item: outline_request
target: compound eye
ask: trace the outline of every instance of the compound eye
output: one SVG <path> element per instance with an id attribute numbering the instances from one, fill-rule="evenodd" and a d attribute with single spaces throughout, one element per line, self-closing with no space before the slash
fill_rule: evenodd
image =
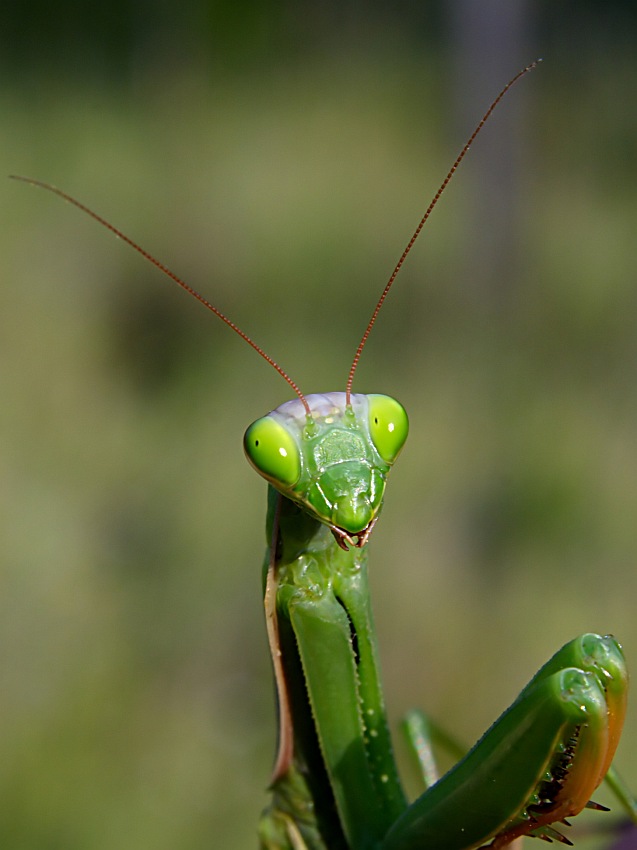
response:
<path id="1" fill-rule="evenodd" d="M 368 395 L 369 409 L 369 429 L 372 440 L 379 454 L 384 461 L 389 464 L 393 463 L 401 450 L 408 436 L 409 426 L 408 418 L 405 410 L 399 402 L 389 396 L 377 394 Z"/>
<path id="2" fill-rule="evenodd" d="M 301 473 L 301 465 L 299 449 L 294 438 L 283 425 L 270 416 L 265 416 L 255 421 L 247 430 L 244 437 L 244 448 L 247 458 L 259 473 L 277 485 L 285 487 L 292 487 L 298 480 Z"/>

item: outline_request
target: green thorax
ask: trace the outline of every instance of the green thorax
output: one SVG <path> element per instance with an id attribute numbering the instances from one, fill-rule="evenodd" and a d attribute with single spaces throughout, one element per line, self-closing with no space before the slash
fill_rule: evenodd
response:
<path id="1" fill-rule="evenodd" d="M 403 814 L 407 803 L 396 771 L 380 680 L 375 633 L 369 597 L 366 547 L 343 547 L 330 529 L 296 503 L 282 497 L 269 488 L 268 537 L 272 546 L 266 557 L 265 575 L 274 567 L 278 638 L 273 654 L 282 673 L 276 677 L 279 702 L 279 742 L 293 738 L 293 746 L 284 759 L 279 749 L 273 784 L 273 803 L 262 821 L 262 834 L 274 829 L 290 832 L 290 820 L 281 821 L 281 812 L 303 827 L 303 850 L 376 850 L 396 819 Z M 267 850 L 297 848 L 297 843 L 281 844 L 263 842 Z"/>

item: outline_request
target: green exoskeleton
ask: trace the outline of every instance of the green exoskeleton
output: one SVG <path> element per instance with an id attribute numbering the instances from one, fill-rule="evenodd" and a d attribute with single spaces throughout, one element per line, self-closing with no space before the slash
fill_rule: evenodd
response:
<path id="1" fill-rule="evenodd" d="M 279 702 L 279 750 L 273 777 L 273 805 L 263 816 L 260 833 L 263 848 L 386 850 L 470 850 L 492 840 L 500 848 L 520 835 L 560 836 L 551 825 L 580 812 L 603 779 L 612 760 L 624 719 L 627 677 L 621 648 L 613 638 L 587 634 L 566 645 L 547 663 L 479 743 L 450 772 L 409 806 L 400 784 L 388 732 L 367 583 L 366 541 L 382 503 L 386 475 L 408 436 L 407 416 L 400 404 L 388 396 L 332 393 L 306 397 L 307 411 L 300 401 L 288 402 L 249 427 L 244 443 L 249 460 L 270 483 L 268 522 L 269 547 L 265 567 L 265 606 Z"/>
<path id="2" fill-rule="evenodd" d="M 378 302 L 354 358 L 345 391 L 304 396 L 289 376 L 224 314 L 113 226 L 61 190 L 29 179 L 68 200 L 119 236 L 229 325 L 283 376 L 298 397 L 253 423 L 245 433 L 244 448 L 249 461 L 268 482 L 267 552 L 262 575 L 266 623 L 277 692 L 279 744 L 271 783 L 272 803 L 260 819 L 259 836 L 263 850 L 470 850 L 481 847 L 503 848 L 524 835 L 570 843 L 555 828 L 586 807 L 602 808 L 589 800 L 609 770 L 620 737 L 626 708 L 627 674 L 621 647 L 612 637 L 587 633 L 566 645 L 553 656 L 476 745 L 438 781 L 422 757 L 425 792 L 409 803 L 398 776 L 386 715 L 368 587 L 367 544 L 382 507 L 388 474 L 408 436 L 408 417 L 400 403 L 385 395 L 353 394 L 352 385 L 359 358 L 386 296 L 423 225 L 488 117 L 507 91 L 533 64 L 519 73 L 495 99 L 455 161 L 408 244 Z M 425 721 L 415 713 L 410 720 L 416 751 Z"/>

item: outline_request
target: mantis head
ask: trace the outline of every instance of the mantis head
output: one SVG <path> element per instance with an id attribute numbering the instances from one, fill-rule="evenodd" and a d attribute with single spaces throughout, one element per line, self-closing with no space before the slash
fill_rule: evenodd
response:
<path id="1" fill-rule="evenodd" d="M 330 527 L 340 545 L 361 547 L 365 544 L 381 509 L 388 472 L 406 441 L 409 426 L 406 412 L 400 403 L 388 396 L 352 394 L 348 401 L 344 392 L 306 396 L 309 414 L 299 400 L 287 402 L 249 426 L 244 437 L 244 448 L 249 462 L 281 494 L 298 504 L 312 516 Z"/>

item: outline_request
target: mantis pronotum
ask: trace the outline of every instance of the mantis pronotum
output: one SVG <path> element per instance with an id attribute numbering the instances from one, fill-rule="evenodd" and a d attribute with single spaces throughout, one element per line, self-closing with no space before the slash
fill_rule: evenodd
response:
<path id="1" fill-rule="evenodd" d="M 408 420 L 402 405 L 387 396 L 352 394 L 354 374 L 370 331 L 406 257 L 434 207 L 486 120 L 506 92 L 532 65 L 520 72 L 498 95 L 463 148 L 421 220 L 380 297 L 354 358 L 344 392 L 305 396 L 284 371 L 219 310 L 113 226 L 61 190 L 30 180 L 65 198 L 115 233 L 223 320 L 277 370 L 299 397 L 250 425 L 243 441 L 249 461 L 268 482 L 268 548 L 263 575 L 266 621 L 278 696 L 279 745 L 272 781 L 273 801 L 259 824 L 260 845 L 267 850 L 446 850 L 468 850 L 486 845 L 500 849 L 523 835 L 566 841 L 554 827 L 591 804 L 590 797 L 607 773 L 620 737 L 626 705 L 627 675 L 621 648 L 615 639 L 587 633 L 564 646 L 535 676 L 511 706 L 462 760 L 409 805 L 395 765 L 386 718 L 367 583 L 367 544 L 382 505 L 387 475 L 407 438 Z"/>

